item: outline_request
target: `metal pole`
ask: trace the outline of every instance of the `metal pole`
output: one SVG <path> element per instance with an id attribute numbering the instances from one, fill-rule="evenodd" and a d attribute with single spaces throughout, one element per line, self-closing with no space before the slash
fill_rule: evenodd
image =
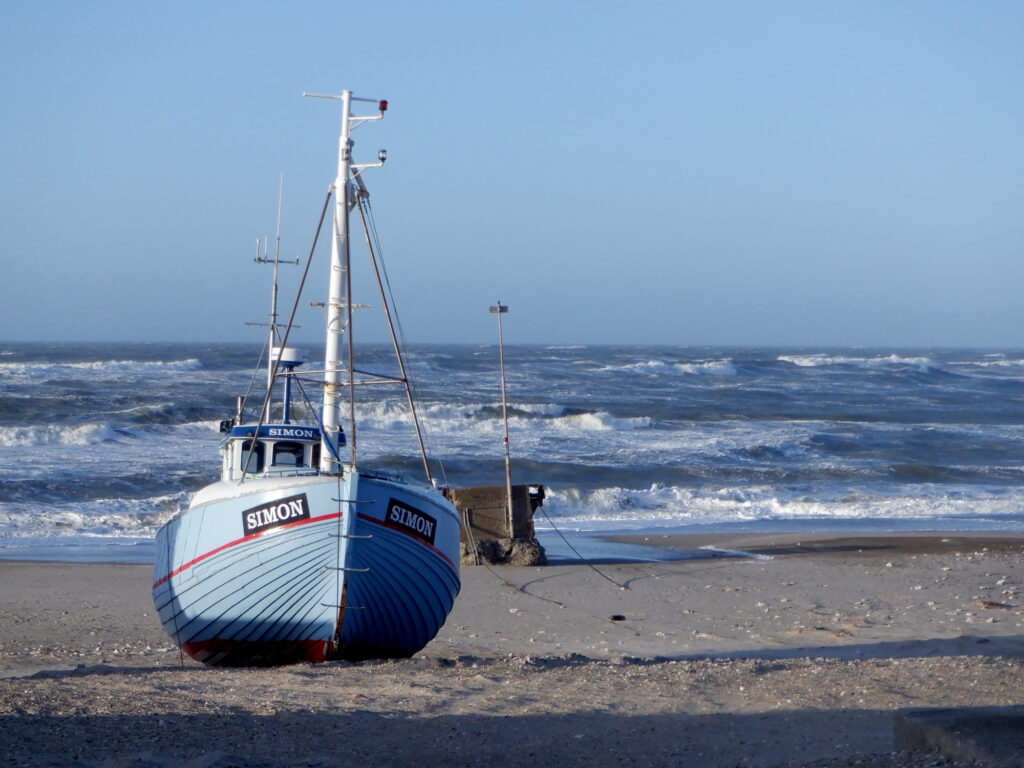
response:
<path id="1" fill-rule="evenodd" d="M 490 307 L 490 312 L 498 315 L 499 348 L 499 354 L 501 378 L 502 407 L 504 430 L 504 438 L 503 438 L 505 457 L 507 504 L 507 524 L 510 538 L 514 538 L 513 519 L 513 510 L 508 430 L 507 407 L 503 350 L 503 343 L 501 315 L 508 312 L 508 306 L 501 304 L 500 299 L 495 306 Z"/>
<path id="2" fill-rule="evenodd" d="M 339 436 L 342 381 L 342 333 L 346 333 L 351 340 L 349 284 L 349 258 L 348 190 L 352 143 L 350 137 L 350 111 L 351 91 L 345 90 L 340 96 L 342 107 L 341 131 L 339 141 L 337 176 L 334 184 L 335 202 L 326 331 L 325 374 L 323 401 L 323 436 L 324 448 L 321 453 L 320 470 L 326 473 L 337 473 L 342 470 L 335 462 L 335 455 L 340 462 Z M 352 461 L 354 465 L 356 436 L 351 429 L 348 438 L 353 454 Z M 349 388 L 350 410 L 352 392 Z M 351 369 L 351 359 L 347 362 Z"/>

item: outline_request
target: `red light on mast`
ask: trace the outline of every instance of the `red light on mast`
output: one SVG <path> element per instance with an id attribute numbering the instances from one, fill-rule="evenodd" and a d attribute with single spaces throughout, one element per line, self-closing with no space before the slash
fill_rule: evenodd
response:
<path id="1" fill-rule="evenodd" d="M 381 113 L 385 112 L 387 110 L 388 106 L 388 101 L 386 100 L 381 100 L 379 103 L 379 109 Z"/>

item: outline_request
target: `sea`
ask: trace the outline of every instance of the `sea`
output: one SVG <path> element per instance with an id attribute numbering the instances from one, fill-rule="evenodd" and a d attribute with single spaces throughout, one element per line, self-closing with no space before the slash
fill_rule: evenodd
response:
<path id="1" fill-rule="evenodd" d="M 603 536 L 614 533 L 743 532 L 1024 531 L 1024 351 L 1008 349 L 922 349 L 512 345 L 503 349 L 512 483 L 544 486 L 546 500 L 535 518 L 538 538 L 555 558 L 582 550 L 590 556 L 613 555 Z M 141 563 L 152 561 L 154 535 L 161 525 L 186 506 L 192 493 L 219 476 L 220 421 L 233 417 L 237 396 L 265 389 L 266 372 L 257 366 L 258 344 L 74 344 L 0 343 L 0 558 Z M 500 354 L 496 345 L 411 345 L 407 362 L 438 481 L 454 487 L 506 482 Z M 358 388 L 356 446 L 360 464 L 421 479 L 422 467 L 404 394 L 400 388 Z M 357 346 L 357 368 L 388 373 L 392 364 L 389 346 Z M 320 389 L 310 380 L 299 393 L 315 404 Z M 308 369 L 322 368 L 322 350 L 310 347 Z"/>

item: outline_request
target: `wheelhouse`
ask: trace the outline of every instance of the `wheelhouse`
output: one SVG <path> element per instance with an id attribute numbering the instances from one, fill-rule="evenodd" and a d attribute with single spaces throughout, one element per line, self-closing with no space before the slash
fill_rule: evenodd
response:
<path id="1" fill-rule="evenodd" d="M 290 425 L 264 425 L 257 430 L 255 425 L 233 426 L 221 446 L 223 461 L 222 476 L 224 480 L 238 481 L 245 475 L 317 474 L 318 470 L 321 442 L 320 430 L 314 427 Z"/>

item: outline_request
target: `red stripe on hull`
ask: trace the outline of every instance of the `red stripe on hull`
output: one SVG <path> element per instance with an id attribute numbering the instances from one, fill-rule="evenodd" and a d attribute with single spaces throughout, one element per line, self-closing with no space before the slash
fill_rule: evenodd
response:
<path id="1" fill-rule="evenodd" d="M 210 666 L 275 666 L 298 663 L 319 663 L 331 658 L 335 650 L 334 642 L 319 640 L 271 641 L 239 641 L 220 638 L 214 638 L 209 640 L 183 643 L 181 647 L 191 658 Z"/>
<path id="2" fill-rule="evenodd" d="M 153 586 L 154 590 L 174 577 L 182 573 L 198 563 L 218 553 L 240 544 L 270 535 L 274 535 L 301 526 L 343 517 L 343 513 L 333 513 L 309 519 L 286 524 L 271 530 L 256 533 L 228 542 L 185 563 L 154 582 Z"/>

